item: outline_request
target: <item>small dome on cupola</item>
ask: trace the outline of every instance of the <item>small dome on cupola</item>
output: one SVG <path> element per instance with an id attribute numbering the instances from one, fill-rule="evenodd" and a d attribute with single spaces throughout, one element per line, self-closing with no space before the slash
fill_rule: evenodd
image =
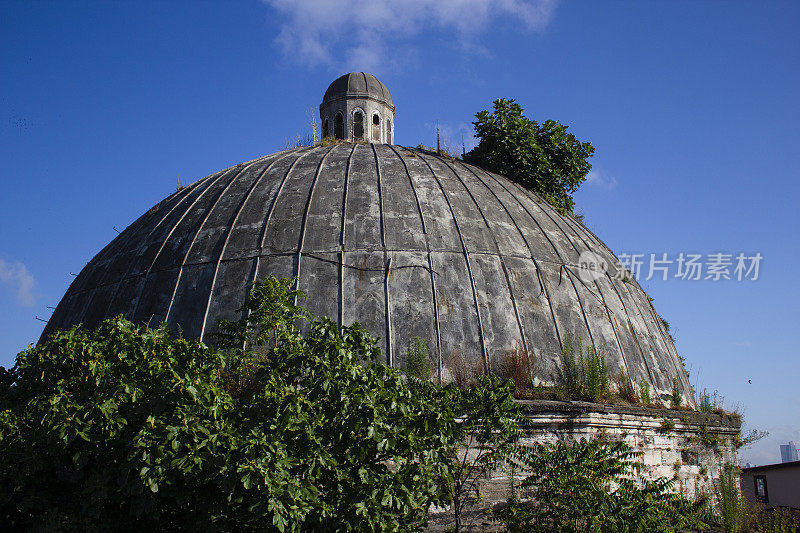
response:
<path id="1" fill-rule="evenodd" d="M 330 84 L 324 95 L 320 108 L 320 115 L 323 137 L 330 137 L 343 140 L 393 144 L 394 138 L 394 115 L 395 107 L 391 96 L 386 86 L 373 75 L 362 72 L 351 72 L 340 77 Z"/>

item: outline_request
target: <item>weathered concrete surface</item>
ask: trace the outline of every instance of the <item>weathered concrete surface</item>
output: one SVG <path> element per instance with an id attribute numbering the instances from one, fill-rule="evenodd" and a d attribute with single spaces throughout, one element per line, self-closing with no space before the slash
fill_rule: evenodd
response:
<path id="1" fill-rule="evenodd" d="M 269 275 L 299 277 L 299 287 L 308 293 L 306 304 L 313 312 L 346 324 L 358 321 L 376 335 L 386 360 L 401 367 L 412 336 L 428 339 L 436 365 L 444 368 L 453 354 L 495 369 L 505 351 L 524 347 L 535 357 L 535 379 L 547 383 L 558 379 L 562 343 L 569 336 L 603 347 L 611 371 L 625 368 L 633 380 L 650 382 L 654 398 L 667 399 L 674 378 L 678 380 L 685 404 L 693 405 L 689 382 L 671 340 L 644 291 L 635 281 L 616 276 L 616 257 L 595 235 L 530 192 L 500 176 L 430 152 L 384 144 L 346 143 L 285 151 L 231 167 L 189 185 L 154 206 L 100 251 L 78 275 L 55 311 L 43 334 L 79 323 L 95 327 L 102 319 L 120 314 L 138 323 L 154 325 L 164 321 L 187 337 L 209 339 L 219 319 L 236 319 L 253 280 Z M 602 257 L 612 268 L 606 276 L 586 284 L 577 274 L 579 254 L 588 249 Z"/>

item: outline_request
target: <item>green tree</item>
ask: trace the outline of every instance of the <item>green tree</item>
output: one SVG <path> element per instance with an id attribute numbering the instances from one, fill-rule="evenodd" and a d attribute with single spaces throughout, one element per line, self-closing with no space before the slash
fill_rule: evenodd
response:
<path id="1" fill-rule="evenodd" d="M 496 376 L 478 376 L 475 386 L 463 389 L 451 384 L 441 389 L 431 387 L 438 397 L 443 414 L 449 425 L 444 433 L 448 443 L 448 464 L 443 481 L 444 494 L 454 516 L 454 532 L 459 533 L 463 525 L 463 514 L 469 505 L 480 499 L 480 480 L 486 478 L 488 474 L 505 468 L 518 451 L 520 407 L 514 399 L 516 388 L 512 380 L 502 381 Z"/>
<path id="2" fill-rule="evenodd" d="M 47 341 L 20 354 L 12 370 L 0 369 L 0 520 L 11 527 L 79 530 L 189 529 L 291 531 L 412 531 L 425 517 L 429 504 L 438 501 L 438 480 L 448 475 L 442 413 L 429 397 L 412 393 L 398 372 L 376 362 L 379 352 L 372 337 L 358 325 L 342 328 L 326 319 L 317 319 L 293 302 L 302 294 L 291 290 L 292 281 L 271 278 L 255 286 L 243 320 L 223 324 L 218 348 L 172 336 L 165 326 L 148 330 L 119 318 L 106 321 L 95 332 L 79 328 L 54 334 Z M 308 320 L 307 335 L 300 334 L 300 320 Z"/>
<path id="3" fill-rule="evenodd" d="M 638 474 L 642 465 L 635 460 L 642 454 L 633 451 L 623 442 L 612 443 L 597 439 L 589 441 L 582 439 L 575 443 L 558 442 L 551 444 L 536 443 L 522 454 L 522 468 L 531 473 L 521 485 L 531 498 L 525 501 L 511 501 L 507 507 L 498 514 L 512 532 L 663 532 L 707 528 L 703 520 L 707 513 L 707 502 L 704 498 L 696 502 L 689 501 L 670 491 L 673 480 L 662 478 L 652 480 Z"/>
<path id="4" fill-rule="evenodd" d="M 590 143 L 577 140 L 573 134 L 567 132 L 567 127 L 556 121 L 548 120 L 541 124 L 524 116 L 522 107 L 512 99 L 498 99 L 493 102 L 494 109 L 492 113 L 485 110 L 476 114 L 475 128 L 476 136 L 480 138 L 479 144 L 464 157 L 466 161 L 505 176 L 528 188 L 564 212 L 572 212 L 574 205 L 572 195 L 586 178 L 591 166 L 588 160 L 595 152 Z"/>

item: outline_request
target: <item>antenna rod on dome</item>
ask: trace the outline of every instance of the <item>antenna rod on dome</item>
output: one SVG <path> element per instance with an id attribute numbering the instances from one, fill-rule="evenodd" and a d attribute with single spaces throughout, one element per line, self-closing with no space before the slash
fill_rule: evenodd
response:
<path id="1" fill-rule="evenodd" d="M 440 136 L 438 120 L 437 118 L 436 123 L 436 150 L 438 154 L 440 151 Z"/>

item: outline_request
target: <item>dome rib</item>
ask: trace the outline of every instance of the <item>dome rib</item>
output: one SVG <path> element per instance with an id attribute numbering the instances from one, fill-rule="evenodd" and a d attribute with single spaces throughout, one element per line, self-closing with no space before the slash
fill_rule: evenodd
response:
<path id="1" fill-rule="evenodd" d="M 464 238 L 450 199 L 430 163 L 425 157 L 422 152 L 417 156 L 424 161 L 430 171 L 433 178 L 439 187 L 450 211 L 461 246 L 465 261 L 476 312 L 475 314 L 478 326 L 481 351 L 484 367 L 486 369 L 490 368 L 489 358 L 485 343 L 485 334 L 483 326 L 483 321 L 480 312 L 480 305 L 478 300 L 474 277 L 472 273 L 472 267 L 467 246 L 464 241 Z"/>
<path id="2" fill-rule="evenodd" d="M 154 272 L 157 275 L 163 271 L 156 268 L 158 262 L 162 255 L 163 250 L 172 237 L 176 230 L 183 222 L 197 204 L 209 190 L 221 180 L 227 171 L 219 172 L 216 178 L 210 179 L 208 184 L 198 195 L 171 228 L 168 234 L 161 243 L 158 250 L 153 257 L 147 270 L 142 279 L 138 295 L 131 313 L 131 320 L 138 322 L 142 322 L 142 318 L 139 314 L 143 294 L 145 294 L 145 288 L 148 287 L 148 282 L 153 283 L 151 276 Z M 145 323 L 149 325 L 154 315 L 151 315 Z M 165 321 L 168 315 L 168 310 L 163 317 L 158 317 Z"/>
<path id="3" fill-rule="evenodd" d="M 558 331 L 558 327 L 555 312 L 552 306 L 547 287 L 542 278 L 540 272 L 540 267 L 530 244 L 527 238 L 518 223 L 510 212 L 507 205 L 502 201 L 494 190 L 483 180 L 478 175 L 478 173 L 462 163 L 461 166 L 470 171 L 486 188 L 492 195 L 503 209 L 511 221 L 514 227 L 524 242 L 534 266 L 539 284 L 546 297 L 551 316 L 555 334 L 559 344 L 559 349 L 563 349 L 563 345 L 560 332 Z M 474 167 L 480 172 L 493 179 L 491 175 L 478 167 Z M 508 190 L 504 188 L 506 193 L 511 194 Z"/>
<path id="4" fill-rule="evenodd" d="M 386 348 L 385 357 L 388 365 L 394 365 L 394 357 L 391 341 L 393 337 L 392 330 L 391 309 L 392 311 L 389 287 L 389 275 L 391 271 L 391 261 L 387 254 L 385 216 L 383 202 L 383 194 L 381 184 L 381 169 L 380 160 L 374 144 L 370 144 L 375 162 L 375 167 L 377 187 L 381 245 L 383 250 L 383 263 L 385 266 L 386 272 L 383 278 L 385 330 L 386 336 Z"/>
<path id="5" fill-rule="evenodd" d="M 431 298 L 434 324 L 434 332 L 436 347 L 436 353 L 441 355 L 441 339 L 439 313 L 437 299 L 437 291 L 436 282 L 431 255 L 431 249 L 425 219 L 417 191 L 406 161 L 394 146 L 389 145 L 390 149 L 401 163 L 413 195 L 423 233 L 425 245 L 425 253 L 431 286 Z M 442 376 L 442 358 L 437 356 L 437 374 L 440 380 Z"/>
<path id="6" fill-rule="evenodd" d="M 230 176 L 225 185 L 216 197 L 211 205 L 206 211 L 191 240 L 185 248 L 185 252 L 181 262 L 177 269 L 177 275 L 165 316 L 163 321 L 170 322 L 170 318 L 174 319 L 173 312 L 173 308 L 176 298 L 185 294 L 178 292 L 181 285 L 182 278 L 187 267 L 191 268 L 196 265 L 188 261 L 209 219 L 214 213 L 220 201 L 226 193 L 237 180 L 241 176 L 250 168 L 254 167 L 255 161 L 247 165 L 238 165 L 230 170 L 227 174 Z M 192 305 L 197 298 L 194 295 L 186 305 Z M 189 336 L 197 336 L 190 328 L 187 332 Z M 210 294 L 211 288 L 209 285 L 208 290 Z M 202 269 L 202 264 L 198 266 Z M 189 239 L 183 239 L 184 242 Z M 197 326 L 193 322 L 192 325 Z"/>
<path id="7" fill-rule="evenodd" d="M 502 271 L 506 286 L 512 305 L 522 347 L 528 353 L 528 348 L 525 336 L 525 332 L 521 320 L 514 292 L 498 241 L 496 233 L 490 225 L 479 203 L 475 198 L 476 191 L 471 190 L 455 170 L 450 163 L 444 160 L 444 163 L 451 171 L 453 175 L 461 184 L 480 215 L 488 232 L 491 236 Z M 468 167 L 464 167 L 468 172 L 473 173 Z M 476 180 L 481 183 L 480 180 Z"/>
<path id="8" fill-rule="evenodd" d="M 231 236 L 237 227 L 237 223 L 244 207 L 250 199 L 253 192 L 261 183 L 264 176 L 273 168 L 275 163 L 288 156 L 288 154 L 284 154 L 280 156 L 273 158 L 265 168 L 259 172 L 257 177 L 249 188 L 245 196 L 240 203 L 226 234 L 225 239 L 214 269 L 214 272 L 206 305 L 199 337 L 202 339 L 205 335 L 209 311 L 210 311 L 221 265 Z"/>
<path id="9" fill-rule="evenodd" d="M 570 282 L 575 299 L 578 304 L 582 318 L 591 342 L 594 344 L 595 340 L 592 331 L 581 296 L 568 269 L 565 268 L 567 264 L 560 251 L 553 241 L 549 233 L 543 227 L 539 219 L 533 215 L 525 203 L 520 201 L 519 197 L 511 192 L 512 197 L 519 202 L 522 207 L 536 226 L 541 234 L 545 236 L 546 239 L 552 248 L 560 264 L 559 271 L 559 286 L 561 283 L 561 275 L 564 271 Z M 516 183 L 511 182 L 511 186 L 515 188 L 540 212 L 547 214 L 544 208 L 527 196 L 523 190 Z"/>
<path id="10" fill-rule="evenodd" d="M 172 213 L 176 209 L 188 198 L 193 190 L 197 187 L 199 182 L 196 182 L 179 191 L 174 195 L 157 205 L 156 214 L 160 209 L 161 204 L 169 204 L 169 200 L 173 198 L 172 205 L 153 227 L 148 231 L 146 236 L 141 240 L 146 242 L 150 237 Z M 124 273 L 119 280 L 114 285 L 113 293 L 110 296 L 105 311 L 104 316 L 111 316 L 111 309 L 120 289 L 125 281 L 130 275 L 132 269 L 139 256 L 138 252 L 142 246 L 138 244 L 129 249 L 136 250 L 134 257 L 127 260 L 119 259 L 116 261 L 125 266 L 126 264 Z M 114 270 L 113 268 L 114 264 L 110 264 L 104 277 Z M 135 223 L 130 226 L 134 227 Z M 126 255 L 120 254 L 124 257 Z"/>
<path id="11" fill-rule="evenodd" d="M 599 296 L 599 300 L 606 314 L 616 342 L 620 359 L 622 363 L 622 369 L 626 375 L 630 375 L 630 372 L 618 331 L 612 318 L 611 311 L 608 305 L 598 280 L 594 278 L 593 282 Z M 575 243 L 572 237 L 562 226 L 557 219 L 552 216 L 550 212 L 545 211 L 546 215 L 548 216 L 555 226 L 559 227 L 567 240 L 571 245 L 576 254 L 580 255 L 581 251 Z M 591 293 L 591 289 L 578 277 L 578 281 Z M 585 246 L 586 250 L 590 250 L 589 246 Z"/>

